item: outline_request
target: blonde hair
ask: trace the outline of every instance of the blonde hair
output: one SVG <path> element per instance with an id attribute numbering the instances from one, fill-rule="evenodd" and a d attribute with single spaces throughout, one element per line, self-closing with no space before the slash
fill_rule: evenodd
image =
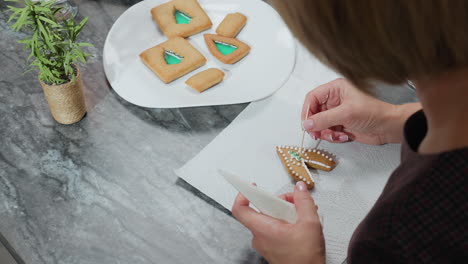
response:
<path id="1" fill-rule="evenodd" d="M 373 80 L 378 80 L 394 84 L 401 83 L 409 79 L 415 79 L 444 72 L 450 70 L 468 66 L 468 0 L 271 0 L 272 4 L 278 11 L 298 39 L 316 56 L 322 61 L 333 68 L 356 84 L 363 84 Z"/>

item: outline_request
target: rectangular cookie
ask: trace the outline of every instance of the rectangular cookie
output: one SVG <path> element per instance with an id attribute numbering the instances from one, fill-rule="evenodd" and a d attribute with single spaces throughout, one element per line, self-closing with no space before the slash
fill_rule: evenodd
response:
<path id="1" fill-rule="evenodd" d="M 206 58 L 185 39 L 181 37 L 174 37 L 156 46 L 146 50 L 139 55 L 144 64 L 149 68 L 165 83 L 169 83 L 204 65 L 206 62 Z"/>
<path id="2" fill-rule="evenodd" d="M 206 70 L 205 70 L 194 75 L 188 79 L 185 83 L 192 88 L 201 93 L 202 92 L 211 87 L 219 83 L 223 80 L 224 76 L 224 72 L 218 69 L 214 68 L 210 68 Z"/>
<path id="3" fill-rule="evenodd" d="M 216 33 L 219 35 L 232 38 L 236 37 L 241 30 L 245 25 L 247 21 L 247 17 L 244 15 L 240 13 L 229 13 L 223 20 L 219 25 L 216 30 Z"/>
<path id="4" fill-rule="evenodd" d="M 188 37 L 210 28 L 211 28 L 212 22 L 197 0 L 173 0 L 155 7 L 151 9 L 152 16 L 163 32 L 168 38 L 176 36 L 184 37 Z"/>

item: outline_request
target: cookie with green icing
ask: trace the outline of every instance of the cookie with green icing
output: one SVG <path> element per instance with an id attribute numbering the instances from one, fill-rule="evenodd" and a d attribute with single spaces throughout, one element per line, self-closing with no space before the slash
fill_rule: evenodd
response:
<path id="1" fill-rule="evenodd" d="M 204 34 L 205 42 L 211 54 L 220 61 L 226 64 L 233 64 L 237 62 L 243 58 L 249 53 L 250 49 L 248 45 L 241 41 L 237 39 L 213 34 Z"/>
<path id="2" fill-rule="evenodd" d="M 206 13 L 197 1 L 198 0 L 173 0 L 157 6 L 151 9 L 151 13 L 153 18 L 163 32 L 168 38 L 176 36 L 184 37 L 188 37 L 208 29 L 212 27 L 212 22 Z"/>
<path id="3" fill-rule="evenodd" d="M 284 166 L 289 174 L 297 181 L 302 181 L 307 184 L 308 189 L 312 189 L 315 183 L 310 173 L 309 168 L 312 168 L 325 171 L 331 171 L 336 165 L 334 157 L 329 153 L 323 150 L 318 149 L 302 148 L 291 146 L 277 146 L 276 150 Z"/>
<path id="4" fill-rule="evenodd" d="M 184 38 L 178 37 L 173 37 L 166 41 L 146 50 L 139 55 L 144 64 L 149 68 L 165 83 L 169 83 L 178 78 L 202 66 L 206 63 L 206 58 Z"/>

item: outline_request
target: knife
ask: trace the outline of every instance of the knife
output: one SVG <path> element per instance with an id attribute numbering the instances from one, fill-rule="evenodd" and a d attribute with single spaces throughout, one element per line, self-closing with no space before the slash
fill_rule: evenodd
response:
<path id="1" fill-rule="evenodd" d="M 231 173 L 223 170 L 218 170 L 219 174 L 223 176 L 227 182 L 228 182 L 251 202 L 261 213 L 278 219 L 283 220 L 289 223 L 295 223 L 297 218 L 296 210 L 294 204 L 288 202 L 268 192 L 254 186 L 250 183 Z"/>

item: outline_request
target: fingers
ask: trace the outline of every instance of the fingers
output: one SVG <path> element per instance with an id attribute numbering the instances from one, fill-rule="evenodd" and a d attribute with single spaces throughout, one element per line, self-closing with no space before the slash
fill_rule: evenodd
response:
<path id="1" fill-rule="evenodd" d="M 279 198 L 294 204 L 294 192 L 290 192 L 292 193 L 288 193 L 280 195 Z M 318 210 L 318 206 L 316 205 L 315 204 L 315 209 Z"/>
<path id="2" fill-rule="evenodd" d="M 304 102 L 301 117 L 302 120 L 306 120 L 307 114 L 309 118 L 310 117 L 315 114 L 319 112 L 339 106 L 341 103 L 341 94 L 343 89 L 346 84 L 348 84 L 346 80 L 340 78 L 317 87 L 307 94 Z"/>
<path id="3" fill-rule="evenodd" d="M 297 222 L 301 222 L 314 221 L 318 219 L 317 208 L 311 196 L 307 190 L 307 187 L 304 182 L 300 181 L 296 185 L 294 193 L 294 199 L 296 208 L 297 216 Z"/>
<path id="4" fill-rule="evenodd" d="M 291 203 L 294 203 L 294 193 L 292 192 L 290 193 L 288 193 L 280 195 L 279 198 Z"/>
<path id="5" fill-rule="evenodd" d="M 244 196 L 240 193 L 239 192 L 237 196 L 236 196 L 234 204 L 233 205 L 233 210 L 234 208 L 234 207 L 247 206 L 249 206 L 249 202 L 245 196 Z"/>
<path id="6" fill-rule="evenodd" d="M 325 140 L 332 143 L 342 143 L 350 141 L 354 140 L 353 139 L 351 135 L 350 135 L 346 132 L 340 131 L 336 131 L 332 129 L 324 129 L 326 130 L 318 131 L 307 131 L 310 137 L 316 140 L 320 139 Z"/>
<path id="7" fill-rule="evenodd" d="M 321 132 L 307 131 L 307 132 L 311 138 L 314 138 L 312 139 L 317 140 L 321 138 Z"/>
<path id="8" fill-rule="evenodd" d="M 328 142 L 335 143 L 342 143 L 347 142 L 351 140 L 349 135 L 345 132 L 334 131 L 330 129 L 327 129 L 320 132 L 320 138 L 323 140 L 330 141 Z"/>
<path id="9" fill-rule="evenodd" d="M 254 233 L 266 233 L 270 232 L 273 225 L 282 223 L 281 221 L 257 212 L 249 206 L 249 202 L 243 195 L 239 193 L 236 198 L 231 211 L 233 216 L 243 225 Z"/>
<path id="10" fill-rule="evenodd" d="M 326 104 L 327 101 L 329 96 L 328 94 L 328 90 L 326 88 L 322 87 L 319 86 L 307 94 L 303 106 L 301 117 L 302 120 L 305 120 L 309 118 L 316 113 L 321 111 L 322 105 Z"/>
<path id="11" fill-rule="evenodd" d="M 329 138 L 324 138 L 320 133 L 316 133 L 337 126 L 342 126 L 344 122 L 349 115 L 347 108 L 342 106 L 343 95 L 346 87 L 350 85 L 345 79 L 338 79 L 320 86 L 316 88 L 307 94 L 303 107 L 301 117 L 303 121 L 303 129 L 307 131 L 312 138 L 316 139 L 321 138 L 333 142 L 346 142 L 345 134 L 325 134 Z M 336 129 L 331 129 L 335 131 L 340 131 Z"/>
<path id="12" fill-rule="evenodd" d="M 346 108 L 342 107 L 337 107 L 321 112 L 317 113 L 311 116 L 306 120 L 303 121 L 303 127 L 306 131 L 310 131 L 314 132 L 317 131 L 321 131 L 329 128 L 335 126 L 343 125 L 345 119 L 350 115 L 346 112 Z"/>

